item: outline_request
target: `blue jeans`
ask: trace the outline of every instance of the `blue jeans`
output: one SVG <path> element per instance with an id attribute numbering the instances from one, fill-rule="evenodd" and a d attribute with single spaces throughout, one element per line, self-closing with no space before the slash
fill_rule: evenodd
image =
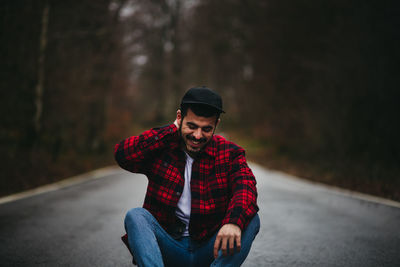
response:
<path id="1" fill-rule="evenodd" d="M 183 237 L 177 240 L 173 239 L 159 224 L 149 211 L 143 208 L 134 208 L 129 211 L 125 218 L 125 228 L 128 235 L 128 242 L 132 253 L 139 267 L 143 266 L 147 267 L 154 266 L 213 266 L 240 266 L 246 258 L 250 250 L 251 245 L 260 228 L 260 221 L 258 215 L 255 216 L 242 234 L 241 239 L 241 250 L 231 255 L 223 256 L 221 250 L 217 259 L 214 259 L 213 252 L 214 244 L 217 233 L 207 241 L 200 243 L 193 240 L 189 237 Z"/>

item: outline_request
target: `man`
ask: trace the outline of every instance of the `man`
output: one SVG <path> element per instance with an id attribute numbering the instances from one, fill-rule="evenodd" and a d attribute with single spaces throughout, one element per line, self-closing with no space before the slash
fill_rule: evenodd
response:
<path id="1" fill-rule="evenodd" d="M 139 266 L 240 266 L 247 256 L 260 225 L 258 215 L 256 181 L 246 161 L 244 149 L 220 136 L 214 134 L 223 112 L 221 97 L 211 89 L 204 87 L 190 88 L 183 97 L 174 124 L 149 130 L 138 136 L 133 136 L 117 144 L 115 148 L 115 159 L 121 167 L 132 172 L 145 174 L 149 181 L 143 208 L 135 208 L 129 211 L 125 218 L 125 227 L 127 234 L 123 238 Z"/>

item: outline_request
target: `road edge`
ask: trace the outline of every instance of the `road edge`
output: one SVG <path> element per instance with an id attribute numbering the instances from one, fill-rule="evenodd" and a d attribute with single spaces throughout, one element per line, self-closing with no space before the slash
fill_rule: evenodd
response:
<path id="1" fill-rule="evenodd" d="M 121 171 L 119 167 L 115 165 L 111 165 L 113 166 L 109 166 L 101 168 L 81 174 L 64 179 L 57 182 L 41 186 L 28 190 L 6 196 L 0 198 L 0 205 L 21 199 L 30 197 L 49 192 L 58 190 L 64 188 L 82 183 L 91 180 L 102 178 Z"/>
<path id="2" fill-rule="evenodd" d="M 48 192 L 54 191 L 74 185 L 76 185 L 87 181 L 105 177 L 122 171 L 117 165 L 112 165 L 81 174 L 50 184 L 42 186 L 29 190 L 17 193 L 0 198 L 0 205 L 10 202 Z M 313 181 L 308 180 L 300 177 L 294 176 L 284 172 L 267 168 L 259 164 L 253 162 L 249 162 L 249 165 L 255 165 L 261 168 L 284 175 L 288 179 L 290 179 L 329 190 L 338 194 L 362 200 L 397 208 L 400 208 L 400 202 L 359 192 L 353 191 L 346 189 Z"/>
<path id="3" fill-rule="evenodd" d="M 333 192 L 334 193 L 345 196 L 369 202 L 374 203 L 380 204 L 396 208 L 400 208 L 400 202 L 385 198 L 376 196 L 347 189 L 310 180 L 289 174 L 282 171 L 266 168 L 259 164 L 252 162 L 248 165 L 255 165 L 259 167 L 259 168 L 263 168 L 275 173 L 279 174 L 283 176 L 287 179 L 295 181 L 300 182 Z"/>

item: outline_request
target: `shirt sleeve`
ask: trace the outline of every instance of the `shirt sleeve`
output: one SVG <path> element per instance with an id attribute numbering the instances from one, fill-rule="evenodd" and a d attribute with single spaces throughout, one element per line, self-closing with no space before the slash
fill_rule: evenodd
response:
<path id="1" fill-rule="evenodd" d="M 229 204 L 227 212 L 222 224 L 232 223 L 238 225 L 243 231 L 259 209 L 257 205 L 257 197 L 256 180 L 251 170 L 248 166 L 245 157 L 245 151 L 241 148 L 233 153 L 231 164 L 230 179 L 232 182 L 232 198 Z"/>
<path id="2" fill-rule="evenodd" d="M 154 128 L 147 131 L 138 136 L 133 136 L 126 139 L 115 145 L 114 152 L 115 159 L 121 168 L 131 172 L 145 174 L 151 159 L 155 152 L 159 151 L 169 146 L 178 146 L 178 131 L 174 123 L 170 125 L 158 128 Z"/>

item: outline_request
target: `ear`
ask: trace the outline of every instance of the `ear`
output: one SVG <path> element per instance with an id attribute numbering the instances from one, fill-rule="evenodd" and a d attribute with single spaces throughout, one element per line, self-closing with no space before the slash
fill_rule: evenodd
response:
<path id="1" fill-rule="evenodd" d="M 176 122 L 178 126 L 178 128 L 181 124 L 182 116 L 181 111 L 179 108 L 177 111 Z"/>
<path id="2" fill-rule="evenodd" d="M 220 118 L 219 118 L 216 123 L 215 129 L 217 127 L 221 120 Z"/>

